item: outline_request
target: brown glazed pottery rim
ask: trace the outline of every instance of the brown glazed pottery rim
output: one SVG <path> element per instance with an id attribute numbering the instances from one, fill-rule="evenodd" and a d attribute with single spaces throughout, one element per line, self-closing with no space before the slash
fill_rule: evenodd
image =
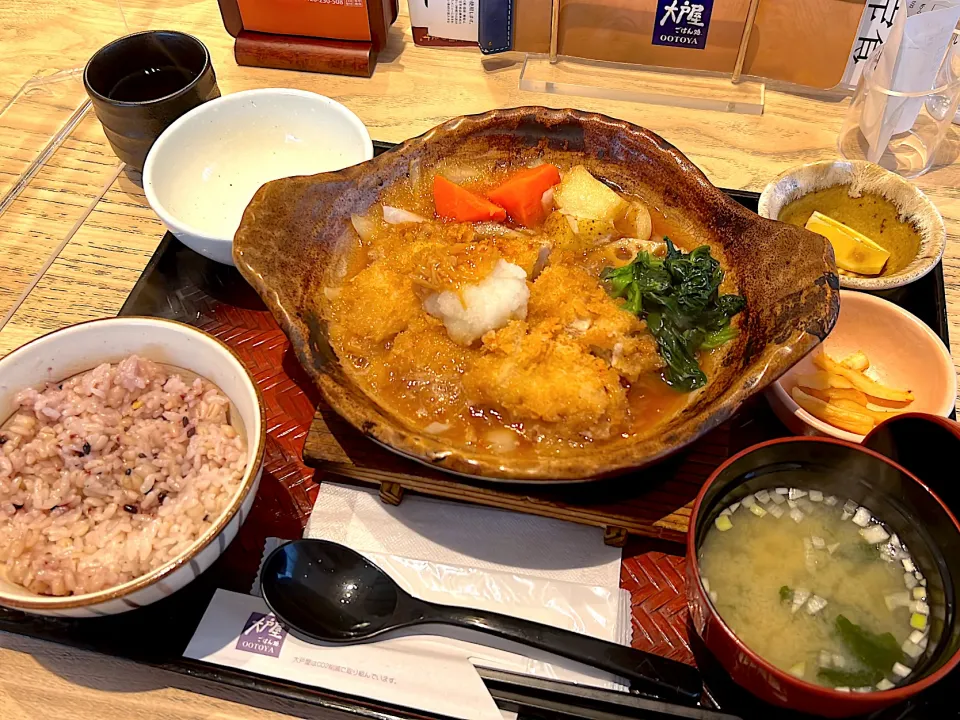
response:
<path id="1" fill-rule="evenodd" d="M 474 477 L 519 482 L 566 482 L 598 478 L 645 466 L 666 457 L 730 418 L 743 401 L 768 385 L 819 343 L 833 327 L 839 310 L 838 280 L 831 247 L 820 235 L 757 216 L 725 195 L 682 153 L 654 133 L 621 120 L 576 110 L 521 107 L 456 118 L 363 164 L 332 173 L 277 180 L 262 186 L 248 206 L 233 243 L 234 263 L 267 304 L 287 334 L 298 358 L 331 407 L 361 432 L 398 453 L 440 469 Z M 609 443 L 559 457 L 507 457 L 453 446 L 404 424 L 382 410 L 345 375 L 326 337 L 322 287 L 335 279 L 335 269 L 348 251 L 350 214 L 364 212 L 375 203 L 384 187 L 408 177 L 412 161 L 427 169 L 443 157 L 475 158 L 480 154 L 508 162 L 528 162 L 537 158 L 579 163 L 624 193 L 637 195 L 687 226 L 687 231 L 710 246 L 749 303 L 742 316 L 740 337 L 729 344 L 710 383 L 654 435 L 637 440 Z"/>

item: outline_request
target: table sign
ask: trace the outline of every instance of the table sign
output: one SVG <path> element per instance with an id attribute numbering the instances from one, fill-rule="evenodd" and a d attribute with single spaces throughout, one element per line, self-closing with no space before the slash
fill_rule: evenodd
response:
<path id="1" fill-rule="evenodd" d="M 424 46 L 447 47 L 465 47 L 476 46 L 478 39 L 479 11 L 481 0 L 408 0 L 411 29 L 415 44 Z"/>
<path id="2" fill-rule="evenodd" d="M 847 94 L 846 72 L 865 17 L 876 11 L 863 0 L 576 0 L 409 0 L 414 43 L 431 46 L 472 46 L 474 30 L 481 52 L 490 55 L 511 51 L 526 52 L 518 87 L 527 91 L 753 114 L 763 112 L 766 83 L 774 82 L 786 89 L 814 90 L 830 95 Z"/>

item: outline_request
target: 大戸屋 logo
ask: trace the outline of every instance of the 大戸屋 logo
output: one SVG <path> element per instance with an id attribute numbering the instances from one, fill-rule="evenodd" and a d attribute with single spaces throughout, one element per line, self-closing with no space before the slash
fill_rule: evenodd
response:
<path id="1" fill-rule="evenodd" d="M 287 633 L 277 621 L 273 615 L 253 612 L 246 622 L 236 645 L 236 649 L 249 652 L 278 658 Z"/>
<path id="2" fill-rule="evenodd" d="M 706 43 L 712 9 L 713 0 L 658 0 L 656 16 L 653 32 L 653 44 L 698 49 L 703 49 Z"/>

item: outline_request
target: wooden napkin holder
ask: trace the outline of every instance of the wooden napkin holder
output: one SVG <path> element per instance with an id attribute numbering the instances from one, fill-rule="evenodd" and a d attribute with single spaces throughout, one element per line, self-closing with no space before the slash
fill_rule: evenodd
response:
<path id="1" fill-rule="evenodd" d="M 307 0 L 218 0 L 225 28 L 235 39 L 234 52 L 237 65 L 363 77 L 370 77 L 376 65 L 378 54 L 386 44 L 387 34 L 398 13 L 398 0 L 344 0 L 339 4 L 311 2 Z"/>

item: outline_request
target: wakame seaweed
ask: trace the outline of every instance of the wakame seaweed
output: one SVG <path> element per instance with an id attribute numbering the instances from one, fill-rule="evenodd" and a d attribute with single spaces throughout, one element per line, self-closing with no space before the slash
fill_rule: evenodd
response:
<path id="1" fill-rule="evenodd" d="M 891 633 L 876 634 L 848 620 L 843 614 L 836 616 L 835 629 L 840 638 L 850 651 L 860 659 L 867 667 L 882 671 L 887 671 L 897 662 L 901 661 L 903 656 L 900 645 Z"/>
<path id="2" fill-rule="evenodd" d="M 696 358 L 697 350 L 716 348 L 736 337 L 737 331 L 730 323 L 732 317 L 742 311 L 746 303 L 743 297 L 731 294 L 720 295 L 719 290 L 724 278 L 724 272 L 705 244 L 686 254 L 675 247 L 666 237 L 667 255 L 662 259 L 641 251 L 630 264 L 620 268 L 607 268 L 603 274 L 612 295 L 627 300 L 623 308 L 644 319 L 657 342 L 659 351 L 667 366 L 664 377 L 668 384 L 680 390 L 691 391 L 706 385 L 707 379 Z"/>
<path id="3" fill-rule="evenodd" d="M 841 686 L 857 688 L 876 685 L 885 675 L 882 671 L 874 669 L 848 670 L 832 668 L 818 668 L 817 677 L 835 687 Z"/>

